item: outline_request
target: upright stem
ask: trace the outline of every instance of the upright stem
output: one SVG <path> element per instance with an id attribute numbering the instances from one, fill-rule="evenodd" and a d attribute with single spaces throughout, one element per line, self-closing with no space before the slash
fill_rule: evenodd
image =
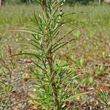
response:
<path id="1" fill-rule="evenodd" d="M 11 58 L 12 69 L 9 68 L 1 58 L 0 57 L 0 62 L 1 60 L 4 65 L 8 70 L 10 74 L 10 78 L 8 83 L 9 85 L 7 89 L 6 93 L 2 99 L 1 99 L 0 103 L 1 105 L 2 101 L 4 101 L 9 92 L 9 91 L 11 87 L 10 83 L 11 85 L 11 80 L 13 69 L 13 64 L 12 55 Z M 11 54 L 10 53 L 10 55 L 11 55 Z"/>
<path id="2" fill-rule="evenodd" d="M 46 6 L 46 0 L 43 0 L 43 13 L 44 19 L 46 19 L 45 16 L 45 10 L 47 9 Z"/>
<path id="3" fill-rule="evenodd" d="M 51 81 L 52 83 L 52 88 L 54 93 L 55 99 L 55 103 L 57 104 L 56 107 L 57 105 L 57 110 L 60 110 L 59 101 L 57 99 L 58 96 L 57 91 L 56 85 L 54 81 L 54 76 L 52 76 L 53 70 L 53 66 L 52 62 L 53 64 L 52 54 L 51 50 L 52 52 L 52 47 L 50 47 L 47 54 L 47 58 L 50 70 Z M 46 35 L 45 36 L 47 49 L 50 43 L 49 34 L 48 35 L 49 31 L 48 27 L 45 27 Z M 44 19 L 46 19 L 45 12 L 47 12 L 46 1 L 47 0 L 43 0 L 43 15 Z"/>

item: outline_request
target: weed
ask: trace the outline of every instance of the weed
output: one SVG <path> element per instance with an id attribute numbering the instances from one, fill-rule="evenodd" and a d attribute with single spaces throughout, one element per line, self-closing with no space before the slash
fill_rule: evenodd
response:
<path id="1" fill-rule="evenodd" d="M 106 90 L 105 91 L 101 89 L 102 90 L 96 91 L 96 93 L 98 96 L 98 100 L 99 102 L 107 107 L 108 107 L 109 110 L 110 108 L 110 102 L 109 98 L 110 100 L 109 96 L 109 92 L 110 91 Z"/>
<path id="2" fill-rule="evenodd" d="M 33 38 L 29 39 L 31 46 L 33 46 L 36 50 L 36 52 L 34 53 L 28 52 L 30 53 L 22 53 L 11 55 L 13 56 L 25 54 L 35 56 L 38 60 L 39 62 L 35 61 L 37 60 L 32 60 L 38 70 L 38 72 L 35 72 L 32 67 L 31 70 L 31 71 L 36 77 L 36 83 L 34 91 L 35 92 L 37 93 L 37 96 L 33 94 L 29 94 L 32 98 L 31 103 L 37 105 L 37 109 L 39 106 L 41 109 L 45 109 L 50 110 L 48 109 L 60 110 L 65 107 L 63 105 L 65 104 L 77 96 L 88 93 L 89 92 L 82 93 L 75 95 L 72 96 L 72 93 L 78 88 L 76 87 L 70 88 L 70 86 L 76 77 L 80 76 L 82 74 L 75 76 L 75 72 L 68 68 L 68 63 L 64 61 L 65 62 L 62 62 L 59 60 L 58 59 L 54 53 L 60 49 L 62 47 L 74 40 L 74 38 L 70 38 L 72 39 L 64 43 L 62 40 L 66 37 L 66 35 L 60 38 L 58 38 L 59 31 L 64 25 L 64 24 L 60 22 L 60 19 L 65 16 L 72 14 L 76 14 L 75 13 L 65 14 L 62 12 L 62 7 L 65 1 L 66 0 L 61 0 L 58 2 L 42 0 L 39 1 L 35 0 L 35 2 L 39 3 L 41 6 L 43 10 L 43 15 L 39 15 L 38 19 L 35 14 L 34 12 L 34 19 L 31 19 L 31 20 L 36 27 L 36 30 L 32 29 L 30 29 L 35 31 L 24 31 L 32 34 Z M 84 12 L 80 12 L 78 13 L 82 13 Z M 81 60 L 81 64 L 82 66 L 82 62 Z M 69 34 L 71 32 L 70 30 Z M 57 37 L 57 41 L 56 39 Z"/>
<path id="3" fill-rule="evenodd" d="M 1 70 L 0 75 L 4 77 L 4 78 L 0 80 L 0 106 L 1 104 L 0 108 L 2 109 L 6 109 L 4 108 L 10 107 L 11 109 L 10 104 L 10 99 L 11 85 L 11 80 L 13 69 L 13 63 L 11 51 L 10 47 L 7 45 L 7 47 L 6 47 L 8 52 L 10 56 L 11 64 L 12 67 L 10 69 L 6 64 L 5 62 L 1 57 L 0 60 L 1 61 L 3 65 L 2 72 Z M 9 76 L 7 72 L 7 70 L 9 72 Z M 5 82 L 6 81 L 3 80 L 10 80 Z M 4 40 L 4 43 L 6 40 L 8 39 Z"/>
<path id="4" fill-rule="evenodd" d="M 62 62 L 67 61 L 67 66 L 64 67 L 59 70 L 63 70 L 65 69 L 74 71 L 72 77 L 77 74 L 77 75 L 81 73 L 87 73 L 86 71 L 82 71 L 81 69 L 86 70 L 86 68 L 90 69 L 96 69 L 96 72 L 95 72 L 97 76 L 95 80 L 94 79 L 95 75 L 93 73 L 83 74 L 80 77 L 74 78 L 72 84 L 78 84 L 83 78 L 84 82 L 80 84 L 85 85 L 86 86 L 78 86 L 83 88 L 89 88 L 89 86 L 93 86 L 98 78 L 104 80 L 105 78 L 108 83 L 109 78 L 107 74 L 109 74 L 109 69 L 106 73 L 107 76 L 104 75 L 106 70 L 103 71 L 103 68 L 107 68 L 109 67 L 109 47 L 110 49 L 109 40 L 110 31 L 109 30 L 110 24 L 109 20 L 110 16 L 110 7 L 106 5 L 98 6 L 91 6 L 89 5 L 85 6 L 79 5 L 72 7 L 73 6 L 64 5 L 63 9 L 65 13 L 76 11 L 74 12 L 79 12 L 80 10 L 84 11 L 86 10 L 90 13 L 79 14 L 68 16 L 62 17 L 60 24 L 61 23 L 65 23 L 65 25 L 58 29 L 60 29 L 59 35 L 55 38 L 53 43 L 54 43 L 61 37 L 70 30 L 74 30 L 74 32 L 80 31 L 78 32 L 82 35 L 78 35 L 78 39 L 73 42 L 70 43 L 54 53 L 53 58 L 57 58 L 55 59 L 61 62 L 59 62 L 54 62 L 53 69 L 57 71 L 60 65 L 63 65 Z M 35 11 L 37 20 L 39 21 L 39 14 L 41 14 L 41 18 L 43 16 L 41 13 L 41 7 L 38 5 L 34 5 L 34 4 L 27 6 L 29 5 L 11 5 L 11 9 L 9 4 L 2 6 L 2 10 L 0 13 L 0 38 L 4 39 L 8 36 L 17 36 L 10 40 L 10 38 L 6 43 L 10 45 L 15 53 L 19 52 L 23 53 L 28 50 L 28 52 L 32 53 L 37 54 L 41 51 L 29 45 L 23 45 L 24 41 L 26 44 L 27 42 L 25 38 L 29 37 L 30 39 L 34 39 L 28 34 L 32 32 L 26 33 L 21 33 L 17 32 L 15 33 L 11 33 L 5 30 L 14 29 L 24 29 L 26 26 L 31 24 L 29 18 L 31 18 L 35 21 L 35 17 L 32 14 L 33 9 Z M 39 81 L 39 76 L 41 81 L 42 81 L 44 85 L 47 85 L 49 81 L 46 79 L 47 82 L 44 84 L 44 80 L 40 77 L 44 77 L 45 75 L 42 70 L 37 67 L 31 69 L 32 73 L 36 78 L 36 86 Z M 2 59 L 7 58 L 7 54 L 5 52 L 5 45 L 1 46 L 1 42 L 0 45 L 0 55 Z M 39 62 L 39 66 L 43 67 L 42 61 L 47 62 L 46 63 L 47 67 L 47 72 L 49 68 L 49 66 L 47 60 L 45 61 L 46 56 L 44 60 L 35 59 L 36 55 L 35 57 L 29 57 L 33 59 L 34 59 L 35 62 Z M 74 38 L 73 33 L 69 33 L 71 34 L 67 34 L 65 38 L 62 42 L 62 44 L 66 42 L 64 41 L 70 40 Z M 103 64 L 103 62 L 108 63 L 106 67 L 104 66 L 106 65 L 95 67 L 95 63 L 99 63 L 99 59 Z M 1 77 L 7 73 L 7 69 L 3 68 L 0 70 L 0 74 L 4 74 Z M 83 58 L 81 59 L 85 59 L 89 60 L 85 63 L 80 63 L 79 59 Z M 36 36 L 36 30 L 39 28 L 35 26 L 37 25 L 32 25 L 35 29 L 33 34 Z M 55 79 L 57 79 L 56 82 L 60 76 L 56 75 Z M 26 54 L 24 54 L 22 58 L 26 58 Z M 84 105 L 85 107 L 85 104 L 83 104 L 79 103 L 79 106 Z M 28 44 L 32 42 L 29 39 Z M 43 91 L 41 87 L 39 92 Z M 103 96 L 103 100 L 105 96 L 105 95 L 100 94 Z M 36 87 L 34 94 L 37 90 L 37 87 Z M 73 68 L 77 68 L 78 70 L 77 71 Z M 36 104 L 36 99 L 34 95 L 35 101 Z M 45 26 L 41 22 L 41 25 Z M 55 67 L 54 65 L 59 63 Z M 33 99 L 31 102 L 34 103 Z M 58 12 L 56 15 L 60 14 Z M 45 87 L 47 91 L 47 87 L 48 86 Z M 104 89 L 105 86 L 101 88 Z M 69 102 L 67 101 L 66 105 Z M 38 44 L 32 43 L 36 45 Z M 36 49 L 34 51 L 33 48 Z M 68 63 L 70 64 L 72 65 L 68 65 Z M 62 87 L 64 86 L 62 83 Z M 65 104 L 65 100 L 63 103 Z M 29 30 L 33 30 L 33 27 L 32 29 Z M 94 88 L 97 89 L 98 87 Z M 88 105 L 90 105 L 89 102 Z M 60 42 L 59 45 L 60 47 Z M 45 48 L 46 50 L 46 45 Z M 67 78 L 68 79 L 71 77 Z M 74 107 L 75 109 L 75 104 Z"/>

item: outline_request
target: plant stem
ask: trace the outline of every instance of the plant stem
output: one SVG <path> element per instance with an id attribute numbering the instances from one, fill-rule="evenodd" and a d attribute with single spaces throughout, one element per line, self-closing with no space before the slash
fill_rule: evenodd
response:
<path id="1" fill-rule="evenodd" d="M 47 53 L 47 60 L 49 65 L 50 71 L 51 81 L 49 82 L 52 82 L 52 87 L 55 99 L 54 102 L 56 103 L 57 109 L 57 110 L 61 110 L 60 109 L 58 98 L 57 90 L 56 85 L 54 81 L 53 69 L 53 65 L 52 62 L 53 64 L 52 53 L 52 47 L 50 47 Z M 48 27 L 45 27 L 46 35 L 45 36 L 47 49 L 48 49 L 50 42 L 49 35 L 49 31 Z M 47 13 L 46 0 L 43 0 L 43 7 L 44 5 L 43 9 L 43 13 L 44 21 L 46 19 L 45 12 Z M 49 19 L 49 18 L 48 17 L 48 19 Z M 53 76 L 52 77 L 52 75 L 53 75 Z"/>
<path id="2" fill-rule="evenodd" d="M 43 0 L 43 14 L 45 20 L 45 16 L 46 4 L 46 0 Z"/>
<path id="3" fill-rule="evenodd" d="M 3 63 L 4 65 L 8 70 L 10 74 L 10 78 L 8 84 L 9 82 L 9 85 L 6 93 L 2 99 L 0 103 L 1 105 L 2 101 L 4 101 L 9 92 L 10 88 L 11 88 L 10 83 L 11 85 L 11 80 L 13 69 L 13 64 L 12 55 L 11 58 L 12 69 L 9 69 L 7 65 L 5 63 L 0 57 L 0 59 Z"/>

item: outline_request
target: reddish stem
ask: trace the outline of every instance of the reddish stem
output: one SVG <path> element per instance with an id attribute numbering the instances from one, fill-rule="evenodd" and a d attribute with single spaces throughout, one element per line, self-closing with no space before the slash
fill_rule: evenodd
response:
<path id="1" fill-rule="evenodd" d="M 12 55 L 10 55 L 11 59 L 12 69 L 9 69 L 9 68 L 1 58 L 0 59 L 3 63 L 4 65 L 8 70 L 10 74 L 9 85 L 9 86 L 5 95 L 2 99 L 0 103 L 1 104 L 3 100 L 5 100 L 6 97 L 10 89 L 11 78 L 13 70 L 13 64 Z"/>

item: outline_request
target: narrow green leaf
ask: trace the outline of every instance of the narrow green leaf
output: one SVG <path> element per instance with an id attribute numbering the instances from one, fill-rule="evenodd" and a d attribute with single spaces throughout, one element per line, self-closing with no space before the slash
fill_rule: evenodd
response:
<path id="1" fill-rule="evenodd" d="M 53 30 L 54 30 L 58 27 L 59 23 L 58 22 L 58 18 L 56 16 L 56 19 L 55 17 L 53 21 L 55 22 L 49 22 L 51 23 L 50 27 L 51 25 L 50 29 L 52 32 L 53 34 Z"/>
<path id="2" fill-rule="evenodd" d="M 11 38 L 13 36 L 10 36 L 7 38 L 2 42 L 1 43 L 1 44 L 5 42 Z"/>
<path id="3" fill-rule="evenodd" d="M 74 38 L 69 41 L 60 46 L 54 50 L 53 50 L 52 54 L 53 53 L 65 45 L 74 40 L 76 40 Z"/>
<path id="4" fill-rule="evenodd" d="M 62 45 L 63 43 L 64 45 L 64 42 L 60 42 L 58 43 L 54 46 L 52 46 L 52 50 L 53 50 L 58 47 Z"/>
<path id="5" fill-rule="evenodd" d="M 86 92 L 78 94 L 77 94 L 70 97 L 63 101 L 67 102 L 65 101 L 71 101 L 69 100 L 78 96 L 85 95 L 83 94 L 88 94 L 90 92 Z"/>
<path id="6" fill-rule="evenodd" d="M 38 1 L 39 0 L 34 0 L 35 2 L 39 4 L 43 7 L 43 6 L 42 2 Z"/>
<path id="7" fill-rule="evenodd" d="M 53 8 L 57 7 L 57 6 L 63 2 L 65 0 L 61 0 L 55 4 Z"/>
<path id="8" fill-rule="evenodd" d="M 80 84 L 76 87 L 73 89 L 72 90 L 69 88 L 71 87 L 69 87 L 71 83 L 72 82 L 68 83 L 65 89 L 61 95 L 61 99 L 65 99 L 62 97 L 66 97 L 66 96 L 70 97 L 73 92 L 77 90 Z M 69 91 L 68 93 L 68 89 L 70 89 L 71 91 Z"/>
<path id="9" fill-rule="evenodd" d="M 39 27 L 39 25 L 38 21 L 31 18 L 30 19 L 31 21 Z"/>
<path id="10" fill-rule="evenodd" d="M 53 38 L 55 39 L 57 37 L 59 33 L 59 31 L 57 32 L 56 33 Z"/>
<path id="11" fill-rule="evenodd" d="M 21 55 L 25 55 L 23 54 L 27 55 L 31 55 L 36 57 L 40 60 L 42 59 L 39 59 L 43 56 L 37 54 L 31 53 L 19 53 L 17 54 L 13 54 L 12 57 L 14 56 Z"/>
<path id="12" fill-rule="evenodd" d="M 41 22 L 40 24 L 39 22 L 34 20 L 30 18 L 30 19 L 34 24 L 35 25 L 36 25 L 42 33 L 43 30 L 41 26 Z"/>
<path id="13" fill-rule="evenodd" d="M 39 41 L 38 43 L 36 38 L 36 40 L 32 39 L 28 39 L 27 37 L 27 41 L 28 40 L 35 43 L 40 46 Z"/>
<path id="14" fill-rule="evenodd" d="M 24 32 L 32 34 L 41 34 L 42 36 L 42 34 L 38 32 L 34 32 L 26 30 L 8 30 L 11 31 L 17 31 Z"/>
<path id="15" fill-rule="evenodd" d="M 36 45 L 32 43 L 28 43 L 31 45 L 36 48 L 40 50 L 43 50 L 41 48 Z"/>
<path id="16" fill-rule="evenodd" d="M 40 14 L 39 16 L 40 24 L 44 24 L 44 26 L 47 26 L 47 21 L 43 19 L 43 18 Z"/>
<path id="17" fill-rule="evenodd" d="M 34 64 L 42 70 L 46 72 L 48 72 L 44 69 L 39 65 L 37 65 L 39 64 L 34 61 L 32 61 Z"/>
<path id="18" fill-rule="evenodd" d="M 3 37 L 0 37 L 0 42 L 2 38 Z"/>
<path id="19" fill-rule="evenodd" d="M 39 35 L 37 33 L 36 37 L 35 34 L 32 34 L 33 38 L 37 40 L 39 39 Z M 36 38 L 37 35 L 38 38 Z M 37 41 L 36 40 L 36 42 L 37 42 Z"/>
<path id="20" fill-rule="evenodd" d="M 88 11 L 84 11 L 82 12 L 75 12 L 64 14 L 62 17 L 68 16 L 69 15 L 82 13 L 86 13 Z"/>
<path id="21" fill-rule="evenodd" d="M 44 62 L 44 58 L 43 57 L 42 62 L 46 70 L 46 58 Z"/>
<path id="22" fill-rule="evenodd" d="M 56 42 L 53 46 L 57 45 L 58 41 L 59 42 L 66 37 L 67 37 L 67 34 L 68 35 L 74 30 L 72 30 L 70 31 L 65 35 L 62 37 L 57 41 Z"/>
<path id="23" fill-rule="evenodd" d="M 62 77 L 62 81 L 66 80 L 66 78 L 67 78 L 75 72 L 71 72 L 71 73 L 67 75 L 63 78 Z M 80 76 L 81 75 L 83 74 L 79 74 L 71 78 L 74 79 Z"/>
<path id="24" fill-rule="evenodd" d="M 58 9 L 58 7 L 53 13 L 50 18 L 48 24 L 49 25 L 52 20 L 53 18 L 54 20 L 54 15 L 57 13 Z"/>
<path id="25" fill-rule="evenodd" d="M 48 47 L 45 53 L 47 54 L 48 50 L 51 48 L 52 44 L 52 42 L 50 42 Z"/>
<path id="26" fill-rule="evenodd" d="M 59 29 L 62 25 L 61 23 L 52 33 L 54 34 L 51 35 L 51 39 L 58 33 Z"/>

